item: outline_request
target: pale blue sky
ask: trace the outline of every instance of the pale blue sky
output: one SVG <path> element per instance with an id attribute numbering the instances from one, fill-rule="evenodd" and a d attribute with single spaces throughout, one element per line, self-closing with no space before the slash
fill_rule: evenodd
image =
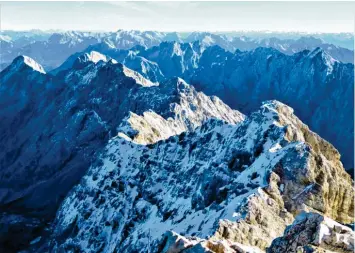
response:
<path id="1" fill-rule="evenodd" d="M 13 29 L 17 30 L 40 29 L 47 30 L 51 29 L 72 30 L 95 30 L 112 31 L 120 29 L 126 29 L 172 31 L 219 31 L 252 30 L 293 31 L 318 32 L 354 32 L 354 20 L 355 2 L 85 2 L 81 2 L 1 2 L 1 29 Z"/>

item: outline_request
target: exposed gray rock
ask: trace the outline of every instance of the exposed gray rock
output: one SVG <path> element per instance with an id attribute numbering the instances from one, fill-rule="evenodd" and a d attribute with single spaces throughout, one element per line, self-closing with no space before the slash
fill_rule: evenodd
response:
<path id="1" fill-rule="evenodd" d="M 287 252 L 294 253 L 298 252 L 302 253 L 315 252 L 337 252 L 341 253 L 350 252 L 354 252 L 354 245 L 355 235 L 351 228 L 347 227 L 317 213 L 303 213 L 298 216 L 293 224 L 287 227 L 283 236 L 274 240 L 267 252 L 272 253 Z"/>

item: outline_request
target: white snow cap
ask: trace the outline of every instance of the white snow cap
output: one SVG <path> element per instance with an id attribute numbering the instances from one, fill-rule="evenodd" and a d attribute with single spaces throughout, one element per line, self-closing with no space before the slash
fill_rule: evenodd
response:
<path id="1" fill-rule="evenodd" d="M 101 60 L 105 62 L 107 62 L 109 60 L 108 57 L 96 51 L 91 51 L 90 53 L 86 53 L 87 56 L 89 60 L 95 63 L 99 62 Z"/>
<path id="2" fill-rule="evenodd" d="M 114 64 L 118 62 L 117 61 L 111 58 L 96 51 L 92 51 L 81 54 L 79 57 L 78 55 L 78 57 L 72 65 L 75 66 L 73 65 L 79 64 L 91 62 L 95 64 L 99 63 L 101 61 L 106 62 L 110 62 Z"/>
<path id="3" fill-rule="evenodd" d="M 18 57 L 17 56 L 16 63 L 17 63 L 16 66 L 22 65 L 23 63 L 30 67 L 31 68 L 35 71 L 37 71 L 41 73 L 46 74 L 45 70 L 44 69 L 41 65 L 31 58 L 27 56 L 23 55 L 22 55 Z"/>

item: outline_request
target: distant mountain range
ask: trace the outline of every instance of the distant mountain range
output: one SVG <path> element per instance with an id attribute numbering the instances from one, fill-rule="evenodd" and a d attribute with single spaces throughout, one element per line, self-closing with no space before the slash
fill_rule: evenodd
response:
<path id="1" fill-rule="evenodd" d="M 50 70 L 59 66 L 67 58 L 71 55 L 86 48 L 91 45 L 99 43 L 105 43 L 108 47 L 118 49 L 129 49 L 136 46 L 142 46 L 146 48 L 159 45 L 160 43 L 173 41 L 178 42 L 189 42 L 200 41 L 203 46 L 217 45 L 229 51 L 242 50 L 240 51 L 252 50 L 258 47 L 269 47 L 274 48 L 286 54 L 292 54 L 307 49 L 312 50 L 319 46 L 334 58 L 345 63 L 354 63 L 354 54 L 353 49 L 345 48 L 325 41 L 319 37 L 305 36 L 294 39 L 281 39 L 274 37 L 269 37 L 265 38 L 259 37 L 234 36 L 201 32 L 194 32 L 185 37 L 176 32 L 168 33 L 149 31 L 128 31 L 120 30 L 116 32 L 99 33 L 87 32 L 70 32 L 54 33 L 38 32 L 38 31 L 21 33 L 17 32 L 5 31 L 0 34 L 0 69 L 2 69 L 11 63 L 14 58 L 20 55 L 26 55 L 31 57 L 42 64 L 46 70 Z"/>
<path id="2" fill-rule="evenodd" d="M 291 39 L 296 40 L 302 37 L 314 37 L 322 40 L 327 43 L 342 47 L 352 50 L 354 50 L 354 33 L 317 33 L 295 32 L 289 32 L 283 31 L 285 32 L 265 31 L 237 31 L 235 32 L 225 32 L 219 34 L 224 34 L 233 37 L 243 37 L 241 36 L 249 37 L 255 39 L 261 39 L 278 38 L 284 40 Z"/>

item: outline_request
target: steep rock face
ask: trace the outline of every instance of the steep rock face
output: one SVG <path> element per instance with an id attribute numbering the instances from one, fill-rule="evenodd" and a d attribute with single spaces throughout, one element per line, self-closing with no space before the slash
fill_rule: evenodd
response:
<path id="1" fill-rule="evenodd" d="M 243 119 L 243 115 L 230 109 L 220 101 L 197 92 L 190 86 L 180 79 L 169 80 L 160 85 L 144 78 L 136 72 L 112 60 L 104 61 L 96 61 L 94 55 L 85 55 L 78 58 L 72 69 L 62 72 L 57 76 L 44 73 L 42 67 L 30 58 L 19 56 L 10 66 L 0 73 L 0 118 L 2 123 L 0 127 L 1 146 L 0 157 L 0 206 L 2 211 L 19 213 L 26 216 L 50 220 L 61 200 L 80 179 L 85 172 L 96 153 L 106 144 L 109 139 L 117 134 L 120 125 L 130 112 L 140 115 L 150 110 L 159 114 L 162 120 L 178 122 L 173 134 L 186 130 L 192 130 L 208 118 L 220 118 L 232 123 Z"/>
<path id="2" fill-rule="evenodd" d="M 271 245 L 273 239 L 282 235 L 285 227 L 293 222 L 293 217 L 303 211 L 311 211 L 324 214 L 340 222 L 347 223 L 353 222 L 354 194 L 350 177 L 343 169 L 338 153 L 334 147 L 309 130 L 293 113 L 292 109 L 285 105 L 275 101 L 264 103 L 260 109 L 242 122 L 235 125 L 226 124 L 220 121 L 210 120 L 192 132 L 180 134 L 147 146 L 136 144 L 124 138 L 119 137 L 112 139 L 101 156 L 78 185 L 64 201 L 57 215 L 51 246 L 54 252 L 73 251 L 96 252 L 100 250 L 107 252 L 139 252 L 143 251 L 158 252 L 165 248 L 169 252 L 179 252 L 178 248 L 184 248 L 189 242 L 182 237 L 196 237 L 190 245 L 195 245 L 199 251 L 208 244 L 212 252 L 220 252 L 214 249 L 220 248 L 218 241 L 229 241 L 228 248 L 250 248 L 258 252 Z M 175 240 L 170 237 L 180 238 L 179 243 L 166 244 Z M 163 236 L 168 230 L 176 231 L 168 236 Z M 210 242 L 203 241 L 210 237 Z"/>

